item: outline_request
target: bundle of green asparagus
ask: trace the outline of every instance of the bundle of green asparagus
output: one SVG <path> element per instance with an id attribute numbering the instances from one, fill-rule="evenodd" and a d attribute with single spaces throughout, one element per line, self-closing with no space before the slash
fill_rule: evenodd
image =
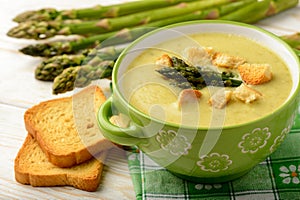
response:
<path id="1" fill-rule="evenodd" d="M 237 0 L 201 0 L 185 3 L 181 3 L 177 5 L 171 6 L 155 9 L 150 10 L 113 18 L 104 18 L 99 20 L 85 21 L 81 20 L 65 21 L 44 21 L 40 22 L 34 21 L 29 21 L 21 23 L 16 27 L 12 28 L 8 33 L 9 36 L 16 37 L 31 39 L 43 39 L 55 36 L 56 35 L 64 35 L 79 34 L 83 35 L 88 34 L 100 34 L 119 30 L 124 28 L 129 27 L 137 26 L 142 24 L 146 24 L 160 20 L 183 15 L 193 12 L 202 10 L 208 8 L 224 4 L 229 3 Z"/>
<path id="2" fill-rule="evenodd" d="M 89 8 L 78 9 L 62 10 L 58 10 L 54 8 L 46 8 L 38 10 L 28 11 L 21 13 L 12 20 L 19 23 L 30 21 L 46 21 L 74 19 L 83 19 L 81 20 L 97 19 L 109 17 L 109 18 L 122 16 L 152 9 L 160 8 L 168 6 L 177 4 L 183 2 L 190 2 L 196 0 L 157 0 L 153 1 L 137 1 L 105 6 L 99 5 Z"/>
<path id="3" fill-rule="evenodd" d="M 60 35 L 80 35 L 79 39 L 71 40 L 66 37 L 64 41 L 47 41 L 25 47 L 19 50 L 23 53 L 32 56 L 48 57 L 36 68 L 35 77 L 40 80 L 53 81 L 53 93 L 56 94 L 72 90 L 75 87 L 83 87 L 91 82 L 92 80 L 110 77 L 113 64 L 123 48 L 118 48 L 119 45 L 127 44 L 144 34 L 157 28 L 176 23 L 194 20 L 209 19 L 220 19 L 236 21 L 248 23 L 254 23 L 260 20 L 276 14 L 288 9 L 294 7 L 298 4 L 298 0 L 218 0 L 214 1 L 208 0 L 161 0 L 153 1 L 142 0 L 107 6 L 97 6 L 93 8 L 62 10 L 58 10 L 51 8 L 47 8 L 35 11 L 30 11 L 22 13 L 13 19 L 20 24 L 12 29 L 7 33 L 10 37 L 41 40 Z M 280 37 L 284 40 L 299 53 L 300 45 L 300 34 L 284 36 Z"/>

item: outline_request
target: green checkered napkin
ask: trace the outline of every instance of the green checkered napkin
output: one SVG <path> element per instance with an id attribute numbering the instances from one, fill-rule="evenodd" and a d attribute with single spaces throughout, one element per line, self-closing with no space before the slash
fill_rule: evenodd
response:
<path id="1" fill-rule="evenodd" d="M 156 164 L 143 153 L 128 153 L 128 160 L 129 168 L 132 178 L 137 199 L 157 200 L 166 199 L 192 199 L 225 200 L 240 200 L 238 199 L 247 200 L 300 200 L 300 115 L 298 114 L 292 129 L 278 150 L 269 157 L 254 168 L 247 174 L 241 178 L 230 182 L 218 184 L 205 184 L 190 182 L 180 179 Z"/>

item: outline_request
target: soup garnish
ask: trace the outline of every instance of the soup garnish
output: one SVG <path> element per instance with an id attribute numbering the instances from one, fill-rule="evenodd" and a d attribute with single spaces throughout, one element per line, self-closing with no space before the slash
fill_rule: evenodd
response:
<path id="1" fill-rule="evenodd" d="M 156 64 L 160 66 L 156 71 L 163 76 L 163 78 L 170 80 L 170 84 L 184 90 L 189 89 L 193 89 L 186 92 L 181 92 L 178 99 L 178 107 L 182 107 L 182 102 L 187 102 L 187 99 L 200 99 L 201 95 L 197 95 L 196 91 L 192 92 L 192 90 L 200 90 L 207 86 L 222 87 L 237 87 L 234 91 L 224 90 L 220 90 L 213 94 L 207 104 L 219 109 L 224 108 L 231 100 L 232 96 L 241 101 L 246 103 L 250 103 L 262 97 L 262 94 L 248 86 L 245 84 L 259 85 L 270 81 L 272 77 L 271 67 L 267 64 L 248 63 L 244 58 L 238 57 L 215 51 L 211 47 L 207 48 L 192 47 L 184 49 L 185 55 L 189 60 L 186 62 L 175 56 L 170 57 L 169 55 L 165 54 L 156 60 Z M 186 63 L 188 62 L 193 64 Z"/>

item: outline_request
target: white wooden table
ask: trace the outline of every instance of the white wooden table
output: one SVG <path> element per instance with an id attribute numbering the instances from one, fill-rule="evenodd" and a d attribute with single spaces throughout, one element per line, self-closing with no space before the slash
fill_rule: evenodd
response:
<path id="1" fill-rule="evenodd" d="M 87 0 L 83 1 L 77 0 L 53 0 L 49 1 L 31 0 L 22 1 L 14 0 L 0 0 L 0 59 L 1 63 L 0 72 L 0 132 L 0 199 L 106 199 L 135 199 L 135 196 L 131 179 L 128 169 L 126 159 L 122 154 L 116 157 L 110 158 L 104 170 L 103 178 L 99 189 L 95 192 L 86 192 L 69 187 L 33 187 L 19 184 L 14 178 L 14 159 L 27 134 L 24 126 L 23 115 L 26 109 L 42 101 L 63 96 L 68 96 L 74 93 L 72 92 L 56 96 L 51 94 L 52 83 L 35 80 L 34 75 L 35 68 L 41 59 L 20 54 L 17 50 L 26 45 L 35 42 L 33 41 L 10 38 L 6 36 L 6 32 L 12 27 L 16 25 L 11 19 L 17 14 L 25 10 L 29 10 L 47 7 L 54 7 L 60 9 L 65 9 L 73 7 L 89 7 L 100 3 L 104 5 L 125 2 L 124 0 Z M 256 24 L 278 35 L 300 32 L 300 2 L 298 7 L 259 22 Z"/>

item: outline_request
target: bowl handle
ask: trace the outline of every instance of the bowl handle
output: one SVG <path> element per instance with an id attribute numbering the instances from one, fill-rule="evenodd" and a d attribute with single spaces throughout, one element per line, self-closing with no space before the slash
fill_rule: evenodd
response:
<path id="1" fill-rule="evenodd" d="M 110 122 L 112 121 L 109 120 L 112 115 L 112 97 L 111 97 L 105 101 L 101 106 L 98 112 L 98 123 L 99 127 L 103 134 L 106 138 L 113 142 L 121 145 L 132 146 L 142 142 L 144 139 L 139 137 L 143 134 L 142 128 L 136 124 L 135 124 L 131 122 L 129 127 L 123 128 L 115 125 Z"/>

